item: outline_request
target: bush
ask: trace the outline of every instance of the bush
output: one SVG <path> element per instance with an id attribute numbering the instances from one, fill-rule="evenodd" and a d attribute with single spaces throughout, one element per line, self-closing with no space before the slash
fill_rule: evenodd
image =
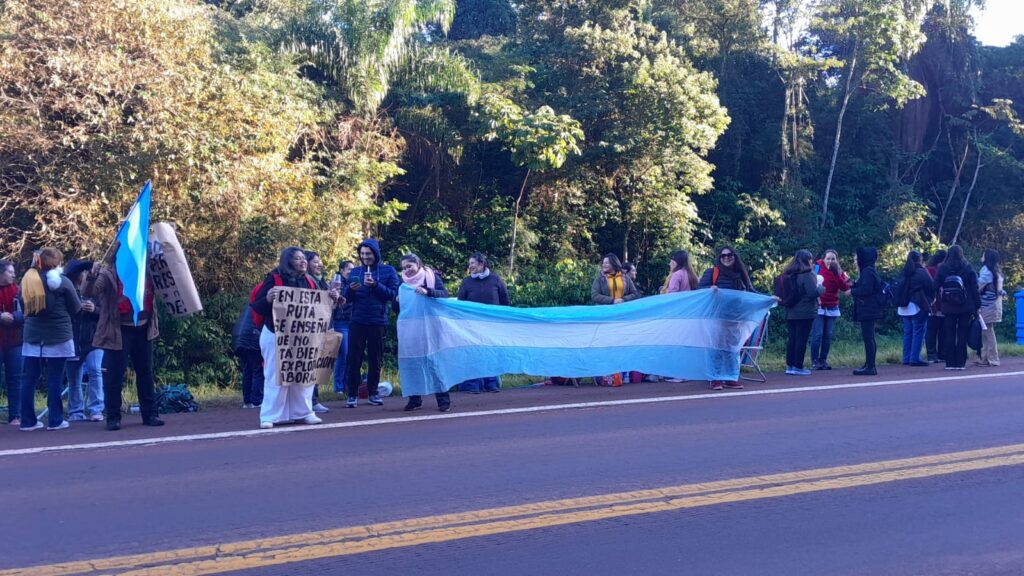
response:
<path id="1" fill-rule="evenodd" d="M 191 386 L 214 385 L 220 387 L 240 387 L 240 376 L 231 349 L 231 335 L 234 324 L 242 308 L 247 305 L 247 295 L 223 292 L 204 299 L 204 312 L 183 318 L 171 317 L 160 311 L 160 337 L 157 341 L 154 352 L 154 368 L 158 383 L 185 383 Z"/>

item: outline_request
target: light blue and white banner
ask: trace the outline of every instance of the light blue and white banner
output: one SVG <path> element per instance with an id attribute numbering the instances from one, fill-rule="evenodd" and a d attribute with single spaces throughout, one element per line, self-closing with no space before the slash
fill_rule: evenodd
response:
<path id="1" fill-rule="evenodd" d="M 133 323 L 138 325 L 138 317 L 144 305 L 145 282 L 150 220 L 151 190 L 151 182 L 147 180 L 116 236 L 116 241 L 120 243 L 116 251 L 115 262 L 117 275 L 123 286 L 122 294 L 133 306 Z"/>
<path id="2" fill-rule="evenodd" d="M 464 380 L 515 373 L 543 376 L 583 377 L 630 371 L 691 379 L 736 381 L 739 374 L 739 351 L 775 302 L 770 296 L 727 290 L 701 290 L 654 296 L 616 305 L 539 308 L 516 308 L 425 297 L 403 284 L 400 291 L 401 311 L 398 321 L 398 358 L 403 396 L 430 394 L 448 389 Z"/>

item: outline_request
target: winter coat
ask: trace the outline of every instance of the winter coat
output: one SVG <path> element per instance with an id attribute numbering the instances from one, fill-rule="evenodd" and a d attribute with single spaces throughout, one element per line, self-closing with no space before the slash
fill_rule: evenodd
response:
<path id="1" fill-rule="evenodd" d="M 878 300 L 878 294 L 881 290 L 883 283 L 876 271 L 874 265 L 877 260 L 877 250 L 873 248 L 857 248 L 858 261 L 860 266 L 860 276 L 851 288 L 851 294 L 854 299 L 854 321 L 860 322 L 880 320 L 884 315 L 884 311 Z"/>
<path id="2" fill-rule="evenodd" d="M 472 276 L 464 278 L 457 294 L 457 299 L 484 304 L 509 306 L 510 302 L 506 285 L 500 277 L 492 271 L 484 278 L 476 278 Z"/>
<path id="3" fill-rule="evenodd" d="M 599 272 L 592 283 L 592 302 L 595 304 L 613 304 L 614 300 L 608 286 L 607 277 L 603 272 Z M 623 290 L 622 301 L 628 301 L 637 299 L 641 296 L 631 278 L 623 273 L 621 276 L 623 283 Z"/>
<path id="4" fill-rule="evenodd" d="M 688 271 L 685 269 L 677 269 L 669 277 L 664 294 L 693 290 L 696 289 L 696 286 L 691 286 Z"/>
<path id="5" fill-rule="evenodd" d="M 375 281 L 375 285 L 368 287 L 362 284 L 362 279 L 367 272 L 368 267 L 360 266 L 353 269 L 350 275 L 350 282 L 344 288 L 343 295 L 347 301 L 352 302 L 351 317 L 351 324 L 386 326 L 388 322 L 388 306 L 397 296 L 401 281 L 396 271 L 392 266 L 381 263 L 381 255 L 379 245 L 375 239 L 366 239 L 358 246 L 371 248 L 376 257 L 376 263 L 368 269 Z M 351 282 L 360 282 L 359 289 L 353 289 Z"/>
<path id="6" fill-rule="evenodd" d="M 248 304 L 241 311 L 232 332 L 232 342 L 231 347 L 232 351 L 239 355 L 241 351 L 252 350 L 260 350 L 259 340 L 260 330 L 255 326 L 252 315 L 252 310 Z"/>
<path id="7" fill-rule="evenodd" d="M 817 314 L 818 306 L 817 298 L 824 290 L 824 286 L 818 286 L 815 275 L 810 269 L 796 274 L 796 283 L 798 292 L 801 294 L 800 299 L 792 306 L 785 308 L 786 320 L 807 320 L 814 319 Z"/>
<path id="8" fill-rule="evenodd" d="M 729 273 L 727 269 L 720 269 L 716 281 L 714 272 L 717 266 L 705 270 L 698 284 L 698 288 L 709 288 L 714 285 L 721 289 L 727 289 L 754 292 L 753 286 L 746 282 L 741 274 L 737 273 Z"/>
<path id="9" fill-rule="evenodd" d="M 74 335 L 72 317 L 78 314 L 81 308 L 81 302 L 76 289 L 68 278 L 60 275 L 60 284 L 56 289 L 51 288 L 45 275 L 41 274 L 46 296 L 46 308 L 34 315 L 26 316 L 23 334 L 23 342 L 39 345 L 58 345 L 73 339 Z M 21 302 L 23 308 L 25 302 Z"/>
<path id="10" fill-rule="evenodd" d="M 912 302 L 918 307 L 921 312 L 928 312 L 935 295 L 933 280 L 925 268 L 916 268 L 909 278 L 905 275 L 901 278 L 900 286 L 896 298 L 896 305 L 901 307 L 907 306 Z"/>
<path id="11" fill-rule="evenodd" d="M 844 273 L 838 275 L 828 268 L 822 260 L 815 262 L 818 269 L 817 274 L 821 275 L 824 279 L 823 286 L 824 290 L 820 297 L 820 308 L 832 309 L 839 306 L 839 293 L 849 291 L 851 287 L 848 276 Z"/>
<path id="12" fill-rule="evenodd" d="M 121 320 L 118 306 L 121 296 L 118 286 L 119 282 L 114 269 L 110 267 L 104 267 L 96 274 L 90 273 L 87 277 L 82 289 L 83 296 L 94 299 L 98 312 L 96 331 L 92 343 L 94 348 L 109 350 L 122 350 L 123 346 L 121 328 Z M 152 341 L 159 337 L 158 314 L 155 310 L 146 322 L 147 330 L 147 340 Z M 147 272 L 146 283 L 150 282 L 149 276 Z"/>
<path id="13" fill-rule="evenodd" d="M 14 319 L 12 324 L 0 324 L 0 353 L 5 352 L 10 349 L 20 347 L 23 341 L 22 336 L 22 331 L 24 323 L 24 317 L 19 296 L 20 289 L 16 283 L 12 283 L 6 286 L 0 287 L 0 312 L 11 313 Z"/>
<path id="14" fill-rule="evenodd" d="M 959 315 L 968 315 L 975 314 L 981 306 L 977 275 L 969 265 L 955 268 L 943 264 L 938 269 L 934 283 L 934 289 L 941 299 L 941 288 L 947 277 L 954 275 L 960 276 L 963 282 L 966 293 L 966 301 L 962 304 L 954 304 L 944 300 L 940 302 L 941 310 L 944 316 Z"/>

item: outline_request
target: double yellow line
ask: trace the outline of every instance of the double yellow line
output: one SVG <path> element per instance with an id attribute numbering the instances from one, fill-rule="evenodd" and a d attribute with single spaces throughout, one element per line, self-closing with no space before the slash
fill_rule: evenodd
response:
<path id="1" fill-rule="evenodd" d="M 161 575 L 193 576 L 249 569 L 483 536 L 538 529 L 620 517 L 848 488 L 1024 464 L 1024 443 L 1006 446 L 921 457 L 801 471 L 542 502 L 480 510 L 223 544 L 0 571 L 0 576 L 12 576 L 29 573 L 35 576 L 58 576 L 84 574 Z"/>

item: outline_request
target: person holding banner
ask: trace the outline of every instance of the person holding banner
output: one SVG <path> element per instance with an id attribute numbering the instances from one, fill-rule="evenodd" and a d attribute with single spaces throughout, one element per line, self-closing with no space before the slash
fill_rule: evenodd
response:
<path id="1" fill-rule="evenodd" d="M 476 252 L 468 258 L 468 266 L 469 276 L 463 279 L 456 297 L 458 300 L 490 305 L 510 306 L 510 302 L 507 287 L 499 275 L 491 270 L 487 257 L 482 252 Z M 459 390 L 477 395 L 482 391 L 494 393 L 500 392 L 501 383 L 499 377 L 494 376 L 468 380 L 459 384 Z"/>
<path id="2" fill-rule="evenodd" d="M 8 424 L 12 426 L 20 426 L 20 396 L 22 385 L 22 369 L 23 365 L 22 348 L 22 333 L 24 318 L 19 297 L 20 290 L 15 280 L 15 268 L 12 262 L 0 259 L 0 364 L 3 368 L 8 406 Z"/>
<path id="3" fill-rule="evenodd" d="M 448 298 L 449 294 L 445 286 L 441 275 L 432 269 L 423 265 L 419 257 L 414 254 L 407 254 L 401 257 L 402 282 L 414 288 L 417 295 L 433 298 Z M 451 406 L 450 395 L 448 391 L 434 393 L 439 411 L 448 412 Z M 410 395 L 403 411 L 413 411 L 422 407 L 422 397 L 418 395 Z"/>
<path id="4" fill-rule="evenodd" d="M 267 275 L 251 304 L 252 309 L 264 319 L 260 335 L 260 346 L 264 362 L 264 392 L 260 410 L 260 428 L 266 429 L 273 428 L 275 424 L 297 421 L 307 424 L 319 424 L 323 421 L 313 412 L 313 385 L 283 385 L 279 382 L 278 349 L 275 323 L 283 319 L 274 317 L 273 304 L 285 288 L 318 289 L 316 283 L 307 273 L 308 264 L 304 251 L 297 247 L 288 247 L 281 252 L 278 266 Z"/>
<path id="5" fill-rule="evenodd" d="M 154 307 L 154 287 L 149 274 L 145 273 L 144 294 L 136 322 L 134 305 L 122 292 L 122 283 L 117 273 L 115 259 L 121 242 L 116 241 L 105 262 L 94 264 L 82 288 L 83 297 L 94 299 L 99 314 L 92 346 L 104 350 L 104 366 L 106 373 L 103 382 L 107 431 L 120 431 L 122 412 L 122 391 L 129 360 L 136 375 L 136 387 L 143 424 L 147 426 L 164 426 L 164 421 L 159 417 L 155 398 L 153 364 L 153 343 L 159 336 L 158 316 Z"/>
<path id="6" fill-rule="evenodd" d="M 632 279 L 626 274 L 619 258 L 614 254 L 609 253 L 602 259 L 601 270 L 595 278 L 592 284 L 592 300 L 594 304 L 604 305 L 611 304 L 617 304 L 637 299 L 640 295 Z"/>
<path id="7" fill-rule="evenodd" d="M 702 289 L 709 288 L 713 291 L 721 289 L 727 289 L 751 292 L 755 292 L 750 278 L 750 274 L 739 255 L 732 246 L 724 246 L 718 250 L 718 255 L 713 266 L 704 272 L 698 284 L 698 288 Z M 711 390 L 720 390 L 724 388 L 735 389 L 742 389 L 743 385 L 737 381 L 710 381 Z"/>
<path id="8" fill-rule="evenodd" d="M 324 265 L 318 253 L 308 250 L 303 250 L 307 260 L 307 271 L 319 290 L 330 290 L 331 287 L 324 277 Z M 314 384 L 312 402 L 314 412 L 320 414 L 330 412 L 328 408 L 319 402 L 318 388 Z"/>
<path id="9" fill-rule="evenodd" d="M 81 311 L 81 302 L 76 290 L 69 279 L 62 275 L 61 265 L 64 254 L 53 248 L 44 248 L 35 256 L 33 269 L 28 271 L 22 281 L 21 296 L 25 319 L 22 352 L 24 359 L 24 377 L 20 410 L 22 431 L 33 431 L 44 427 L 43 423 L 37 421 L 35 410 L 35 389 L 37 381 L 45 369 L 47 385 L 48 430 L 68 429 L 69 423 L 63 419 L 63 408 L 61 396 L 63 376 L 67 359 L 75 356 L 72 317 Z"/>
<path id="10" fill-rule="evenodd" d="M 385 332 L 388 322 L 388 306 L 396 298 L 400 284 L 398 274 L 392 266 L 381 263 L 381 254 L 379 245 L 375 239 L 370 238 L 363 241 L 357 248 L 362 265 L 354 269 L 344 290 L 344 299 L 353 303 L 350 331 L 350 342 L 346 381 L 347 391 L 346 408 L 356 408 L 358 392 L 361 381 L 360 374 L 365 354 L 367 361 L 367 388 L 369 405 L 382 406 L 384 402 L 378 395 Z"/>

